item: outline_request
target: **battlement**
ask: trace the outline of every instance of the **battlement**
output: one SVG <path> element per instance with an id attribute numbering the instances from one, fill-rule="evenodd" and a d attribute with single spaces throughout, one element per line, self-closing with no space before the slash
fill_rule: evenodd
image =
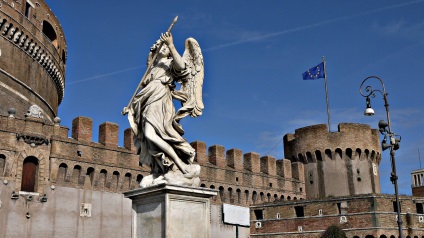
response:
<path id="1" fill-rule="evenodd" d="M 213 145 L 208 148 L 208 153 L 205 152 L 207 147 L 205 143 L 200 141 L 191 142 L 192 147 L 196 149 L 196 153 L 195 160 L 201 165 L 212 165 L 218 168 L 226 169 L 231 169 L 243 172 L 271 175 L 272 176 L 279 176 L 287 178 L 291 178 L 292 171 L 291 170 L 291 161 L 284 159 L 278 160 L 274 157 L 270 156 L 260 156 L 258 153 L 250 152 L 243 154 L 241 150 L 235 148 L 226 151 L 224 147 L 220 145 Z"/>
<path id="2" fill-rule="evenodd" d="M 318 160 L 332 159 L 342 154 L 342 153 L 351 158 L 355 157 L 366 156 L 370 158 L 377 159 L 377 156 L 372 156 L 370 155 L 381 154 L 380 145 L 379 132 L 375 129 L 371 129 L 369 125 L 352 123 L 339 123 L 337 132 L 329 132 L 325 124 L 314 125 L 295 130 L 295 134 L 286 134 L 284 137 L 284 147 L 285 157 L 293 161 L 300 161 L 304 163 L 316 162 Z"/>
<path id="3" fill-rule="evenodd" d="M 71 129 L 60 125 L 60 119 L 56 118 L 53 123 L 40 118 L 28 117 L 24 119 L 16 118 L 13 113 L 8 116 L 0 116 L 0 143 L 1 169 L 6 178 L 11 179 L 15 177 L 19 178 L 23 160 L 29 156 L 39 160 L 40 171 L 39 179 L 60 186 L 117 192 L 136 187 L 143 177 L 149 174 L 149 168 L 145 166 L 140 166 L 138 157 L 135 152 L 132 129 L 128 128 L 124 133 L 124 147 L 118 147 L 119 127 L 116 123 L 106 122 L 99 125 L 98 142 L 93 142 L 93 119 L 81 116 L 73 119 Z M 234 201 L 234 196 L 231 202 L 246 205 L 291 197 L 300 199 L 305 197 L 304 188 L 303 164 L 284 159 L 278 160 L 271 156 L 262 156 L 254 152 L 243 153 L 238 149 L 227 150 L 221 145 L 206 146 L 204 142 L 197 141 L 190 143 L 196 151 L 195 161 L 202 166 L 200 177 L 203 186 L 220 188 L 221 194 L 213 201 L 217 203 L 227 201 L 228 196 L 233 196 L 227 191 L 235 187 L 234 191 L 244 191 L 243 196 L 247 196 L 242 200 Z M 17 151 L 20 153 L 9 153 L 4 151 Z M 18 160 L 18 168 L 12 166 Z M 16 134 L 20 136 L 17 143 Z"/>
<path id="4" fill-rule="evenodd" d="M 330 195 L 335 196 L 341 196 L 371 193 L 380 193 L 380 187 L 378 167 L 381 160 L 381 154 L 379 134 L 378 130 L 372 129 L 368 125 L 351 123 L 340 123 L 337 132 L 329 132 L 326 124 L 315 125 L 297 129 L 294 134 L 286 134 L 284 137 L 284 147 L 285 157 L 289 159 L 293 162 L 299 162 L 303 164 L 306 193 L 308 198 L 325 197 Z M 333 181 L 338 181 L 337 185 Z M 292 176 L 297 177 L 294 173 Z"/>

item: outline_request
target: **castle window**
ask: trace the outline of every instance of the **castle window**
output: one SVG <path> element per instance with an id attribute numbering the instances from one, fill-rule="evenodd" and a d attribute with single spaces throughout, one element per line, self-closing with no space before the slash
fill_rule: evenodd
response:
<path id="1" fill-rule="evenodd" d="M 103 168 L 100 172 L 98 184 L 100 187 L 104 187 L 106 184 L 107 175 L 107 171 L 104 169 Z"/>
<path id="2" fill-rule="evenodd" d="M 30 156 L 25 159 L 23 163 L 22 174 L 21 190 L 23 191 L 30 192 L 34 192 L 36 191 L 38 167 L 38 159 L 34 157 Z"/>
<path id="3" fill-rule="evenodd" d="M 302 206 L 295 206 L 294 209 L 295 209 L 296 217 L 304 217 L 304 207 Z"/>
<path id="4" fill-rule="evenodd" d="M 416 203 L 416 212 L 419 214 L 424 214 L 423 204 L 421 203 Z"/>
<path id="5" fill-rule="evenodd" d="M 264 193 L 262 192 L 260 192 L 260 197 L 262 203 L 264 200 Z"/>
<path id="6" fill-rule="evenodd" d="M 94 174 L 94 170 L 95 172 L 94 168 L 90 167 L 87 169 L 86 176 L 88 176 L 90 180 L 90 184 L 92 185 L 93 184 Z"/>
<path id="7" fill-rule="evenodd" d="M 25 10 L 24 14 L 26 18 L 27 17 L 29 20 L 30 18 L 31 12 L 31 8 L 34 8 L 34 5 L 28 0 L 27 0 L 25 4 Z"/>
<path id="8" fill-rule="evenodd" d="M 123 185 L 125 189 L 127 189 L 131 187 L 131 175 L 130 173 L 126 173 L 124 179 L 124 185 Z"/>
<path id="9" fill-rule="evenodd" d="M 257 192 L 255 191 L 253 191 L 252 196 L 252 201 L 254 205 L 257 199 Z"/>
<path id="10" fill-rule="evenodd" d="M 330 151 L 330 149 L 326 149 L 325 152 L 327 158 L 332 159 L 331 149 Z"/>
<path id="11" fill-rule="evenodd" d="M 316 159 L 319 161 L 322 161 L 322 158 L 321 151 L 317 150 L 315 152 Z"/>
<path id="12" fill-rule="evenodd" d="M 224 191 L 224 189 L 221 185 L 219 188 L 219 195 L 221 199 L 222 202 L 225 202 Z"/>
<path id="13" fill-rule="evenodd" d="M 236 190 L 237 196 L 237 203 L 239 203 L 240 205 L 241 201 L 241 190 L 239 189 Z"/>
<path id="14" fill-rule="evenodd" d="M 111 187 L 114 188 L 118 188 L 118 185 L 120 173 L 118 171 L 114 171 L 112 175 Z"/>
<path id="15" fill-rule="evenodd" d="M 236 182 L 240 181 L 239 180 L 238 177 L 235 178 Z"/>
<path id="16" fill-rule="evenodd" d="M 273 188 L 272 187 L 272 183 L 269 183 L 269 187 Z"/>
<path id="17" fill-rule="evenodd" d="M 205 188 L 206 186 L 206 185 L 202 183 L 200 187 Z"/>
<path id="18" fill-rule="evenodd" d="M 73 185 L 77 185 L 79 184 L 79 180 L 81 175 L 81 166 L 77 165 L 75 165 L 73 170 L 72 179 L 72 183 Z"/>
<path id="19" fill-rule="evenodd" d="M 47 38 L 51 41 L 53 45 L 57 48 L 58 44 L 57 39 L 57 35 L 53 27 L 49 22 L 45 21 L 43 21 L 43 27 L 42 31 Z"/>
<path id="20" fill-rule="evenodd" d="M 6 156 L 2 154 L 0 154 L 0 177 L 4 176 L 4 170 L 6 163 Z"/>
<path id="21" fill-rule="evenodd" d="M 57 180 L 57 182 L 64 182 L 65 180 L 68 166 L 64 163 L 61 163 L 59 166 Z"/>
<path id="22" fill-rule="evenodd" d="M 254 212 L 256 220 L 263 220 L 264 219 L 263 216 L 263 210 L 254 210 Z"/>
<path id="23" fill-rule="evenodd" d="M 63 64 L 66 64 L 66 59 L 67 61 L 66 54 L 65 50 L 62 50 L 62 60 Z"/>
<path id="24" fill-rule="evenodd" d="M 230 201 L 230 203 L 234 203 L 233 190 L 231 187 L 229 188 L 228 189 L 228 193 Z"/>
<path id="25" fill-rule="evenodd" d="M 267 198 L 268 202 L 271 202 L 271 194 L 269 193 L 267 193 Z"/>

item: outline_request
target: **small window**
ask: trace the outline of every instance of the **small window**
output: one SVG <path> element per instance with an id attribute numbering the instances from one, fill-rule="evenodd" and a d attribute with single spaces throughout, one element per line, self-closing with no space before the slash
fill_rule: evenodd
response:
<path id="1" fill-rule="evenodd" d="M 2 154 L 0 154 L 0 177 L 4 175 L 4 170 L 6 163 L 6 156 Z"/>
<path id="2" fill-rule="evenodd" d="M 52 43 L 55 47 L 58 47 L 57 35 L 53 27 L 49 22 L 45 21 L 43 21 L 43 28 L 42 30 L 44 34 Z"/>
<path id="3" fill-rule="evenodd" d="M 25 2 L 25 14 L 26 18 L 28 18 L 29 20 L 31 13 L 31 7 L 32 7 L 30 3 L 29 2 Z"/>
<path id="4" fill-rule="evenodd" d="M 304 217 L 304 207 L 302 206 L 295 206 L 294 208 L 296 213 L 296 217 Z"/>
<path id="5" fill-rule="evenodd" d="M 272 185 L 274 184 L 270 183 L 269 182 L 269 187 L 273 188 L 272 187 Z"/>
<path id="6" fill-rule="evenodd" d="M 238 177 L 235 178 L 236 182 L 240 181 L 239 180 Z"/>
<path id="7" fill-rule="evenodd" d="M 255 213 L 256 220 L 263 220 L 263 210 L 254 210 L 254 215 Z"/>
<path id="8" fill-rule="evenodd" d="M 416 203 L 416 212 L 419 214 L 424 214 L 423 205 L 422 203 Z"/>

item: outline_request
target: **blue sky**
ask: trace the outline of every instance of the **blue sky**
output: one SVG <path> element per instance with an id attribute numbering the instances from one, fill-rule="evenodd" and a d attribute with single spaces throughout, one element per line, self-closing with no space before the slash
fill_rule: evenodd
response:
<path id="1" fill-rule="evenodd" d="M 46 0 L 64 28 L 68 46 L 65 98 L 58 111 L 63 125 L 71 127 L 72 119 L 78 116 L 93 117 L 94 140 L 97 141 L 97 126 L 106 121 L 118 123 L 121 131 L 120 144 L 123 144 L 123 130 L 129 127 L 127 119 L 119 113 L 126 106 L 146 68 L 146 60 L 149 48 L 177 15 L 179 19 L 173 29 L 174 43 L 181 54 L 184 49 L 184 40 L 189 37 L 197 39 L 203 51 L 205 63 L 204 99 L 205 107 L 203 115 L 195 119 L 186 118 L 181 121 L 186 132 L 185 137 L 189 142 L 198 140 L 203 141 L 209 146 L 217 144 L 222 145 L 227 149 L 240 148 L 244 153 L 253 151 L 263 155 L 269 154 L 279 159 L 284 158 L 282 136 L 304 126 L 327 123 L 324 80 L 303 81 L 301 76 L 303 72 L 321 62 L 322 56 L 326 57 L 332 131 L 337 130 L 337 124 L 343 122 L 364 123 L 376 128 L 379 119 L 386 119 L 383 98 L 379 94 L 371 101 L 376 113 L 375 117 L 364 117 L 365 99 L 359 95 L 359 85 L 367 76 L 376 75 L 384 80 L 388 94 L 393 132 L 402 136 L 401 148 L 396 152 L 397 167 L 399 178 L 399 190 L 401 194 L 411 194 L 410 171 L 420 168 L 419 148 L 424 161 L 424 102 L 423 98 L 424 46 L 424 0 L 410 1 L 381 0 L 371 1 L 315 1 L 311 0 L 299 1 L 268 0 L 264 1 L 139 1 L 133 0 L 123 1 L 60 1 Z M 385 150 L 380 167 L 382 193 L 393 193 L 394 189 L 389 180 L 390 170 L 389 152 Z"/>

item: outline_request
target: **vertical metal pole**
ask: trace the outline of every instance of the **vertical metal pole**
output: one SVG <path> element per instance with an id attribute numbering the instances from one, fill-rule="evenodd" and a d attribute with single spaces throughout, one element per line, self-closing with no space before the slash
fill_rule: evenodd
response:
<path id="1" fill-rule="evenodd" d="M 238 227 L 240 226 L 236 225 L 236 238 L 239 238 L 239 234 Z"/>
<path id="2" fill-rule="evenodd" d="M 323 55 L 322 61 L 323 59 L 324 71 L 324 81 L 325 85 L 326 99 L 327 112 L 328 122 L 328 129 L 330 133 L 331 131 L 330 114 L 329 102 L 328 95 L 328 93 L 327 78 L 326 65 L 325 58 Z"/>
<path id="3" fill-rule="evenodd" d="M 397 180 L 398 182 L 398 177 L 396 172 L 395 155 L 394 146 L 395 145 L 391 144 L 390 152 L 392 171 L 390 180 L 394 185 L 395 191 L 395 195 L 398 219 L 397 219 L 399 235 L 399 238 L 403 238 L 402 229 L 402 222 L 403 224 L 401 217 L 401 210 L 399 199 L 398 189 L 398 185 Z M 385 104 L 387 120 L 388 120 L 388 128 L 389 130 L 390 140 L 392 140 L 393 133 L 392 133 L 390 117 L 389 111 L 389 107 L 386 90 L 385 91 L 384 83 L 380 80 L 383 86 L 383 96 Z"/>

